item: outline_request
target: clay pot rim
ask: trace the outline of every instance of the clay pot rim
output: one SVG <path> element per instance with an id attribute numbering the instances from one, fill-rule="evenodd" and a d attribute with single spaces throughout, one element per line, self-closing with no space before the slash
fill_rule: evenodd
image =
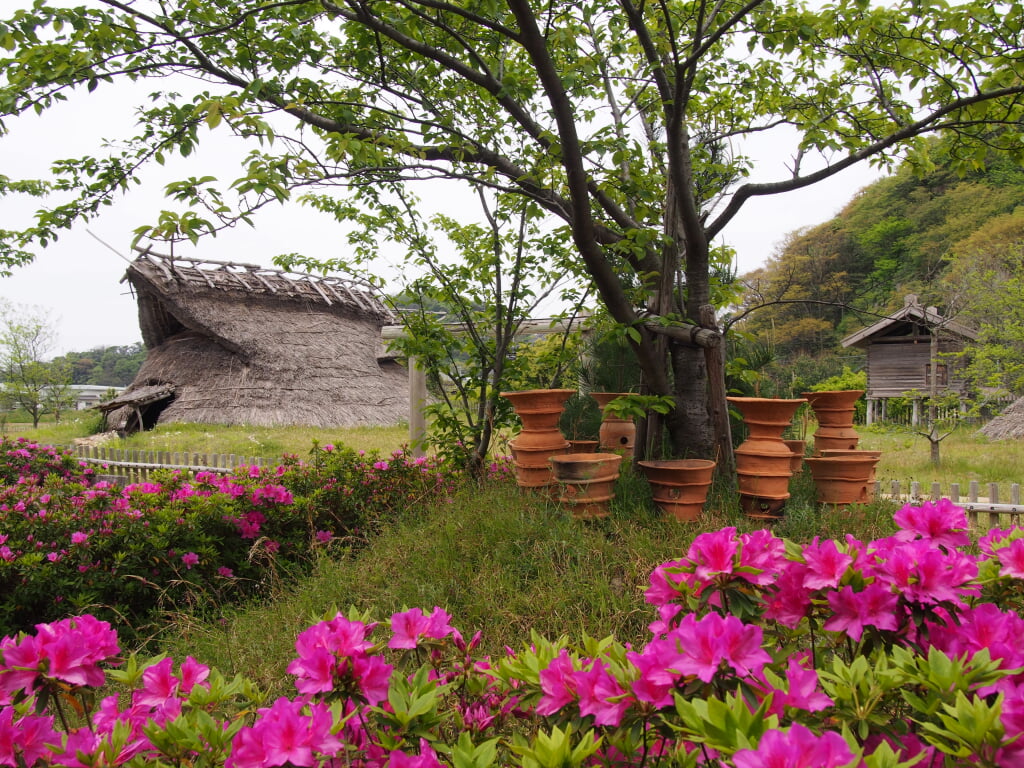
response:
<path id="1" fill-rule="evenodd" d="M 865 456 L 880 457 L 883 451 L 879 450 L 846 449 L 828 448 L 824 448 L 820 450 L 822 454 L 820 458 L 843 457 L 850 457 Z"/>
<path id="2" fill-rule="evenodd" d="M 807 398 L 771 398 L 755 397 L 727 396 L 727 401 L 740 403 L 753 402 L 797 403 L 798 404 L 808 402 Z"/>
<path id="3" fill-rule="evenodd" d="M 860 463 L 877 462 L 880 456 L 870 456 L 866 455 L 856 456 L 846 454 L 841 456 L 818 456 L 806 457 L 805 460 L 816 464 L 820 463 L 824 465 L 832 463 L 848 463 L 852 461 L 854 463 Z M 870 454 L 876 452 L 866 452 Z"/>
<path id="4" fill-rule="evenodd" d="M 866 390 L 828 390 L 824 391 L 804 392 L 800 394 L 809 399 L 813 396 L 829 395 L 858 393 L 858 398 L 866 392 Z"/>
<path id="5" fill-rule="evenodd" d="M 707 469 L 718 465 L 714 460 L 700 459 L 666 459 L 664 460 L 650 460 L 638 461 L 637 464 L 642 467 L 649 467 L 655 469 Z"/>
<path id="6" fill-rule="evenodd" d="M 553 394 L 558 393 L 562 393 L 570 395 L 578 391 L 574 389 L 534 389 L 532 390 L 522 390 L 503 392 L 499 393 L 501 397 L 506 397 L 520 395 L 534 395 L 542 393 Z"/>
<path id="7" fill-rule="evenodd" d="M 610 462 L 614 460 L 621 461 L 623 457 L 619 454 L 603 452 L 597 452 L 593 453 L 564 454 L 550 457 L 549 461 L 558 462 L 563 462 L 568 464 L 599 461 Z"/>

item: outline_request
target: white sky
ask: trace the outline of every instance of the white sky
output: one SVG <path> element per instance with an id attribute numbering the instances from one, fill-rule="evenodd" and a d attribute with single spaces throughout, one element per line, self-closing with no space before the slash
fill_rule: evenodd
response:
<path id="1" fill-rule="evenodd" d="M 136 305 L 127 283 L 121 283 L 127 262 L 95 239 L 90 232 L 128 258 L 134 228 L 154 221 L 159 210 L 170 205 L 163 199 L 163 183 L 188 175 L 216 175 L 224 186 L 238 174 L 222 148 L 190 158 L 187 172 L 178 163 L 171 170 L 155 167 L 144 174 L 143 182 L 90 223 L 77 225 L 56 243 L 40 251 L 34 264 L 16 269 L 12 277 L 0 278 L 0 297 L 17 304 L 41 308 L 58 332 L 54 354 L 141 341 Z M 53 159 L 96 153 L 101 139 L 124 135 L 131 127 L 133 106 L 141 102 L 122 87 L 101 89 L 42 114 L 8 121 L 9 134 L 0 138 L 0 173 L 11 177 L 42 176 Z M 829 220 L 861 189 L 880 175 L 864 164 L 802 191 L 749 201 L 727 228 L 723 240 L 736 248 L 741 274 L 765 263 L 788 233 Z M 272 266 L 273 256 L 291 251 L 324 258 L 343 255 L 347 246 L 341 226 L 322 214 L 291 204 L 286 208 L 267 206 L 256 216 L 256 229 L 244 227 L 201 241 L 197 248 L 178 245 L 178 255 Z M 25 215 L 43 204 L 35 199 L 0 198 L 0 228 L 15 229 L 26 224 Z M 753 153 L 759 158 L 752 181 L 774 181 L 784 177 L 787 156 L 766 146 Z M 458 206 L 458 198 L 435 194 L 432 199 L 442 212 L 457 214 L 456 210 L 444 210 L 445 201 Z M 145 84 L 140 96 L 152 87 Z"/>

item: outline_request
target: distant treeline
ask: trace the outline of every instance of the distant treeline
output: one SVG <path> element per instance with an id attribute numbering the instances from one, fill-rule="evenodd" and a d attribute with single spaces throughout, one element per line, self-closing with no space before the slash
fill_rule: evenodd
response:
<path id="1" fill-rule="evenodd" d="M 54 362 L 66 362 L 71 372 L 71 383 L 77 385 L 89 384 L 94 385 L 127 386 L 133 381 L 146 357 L 146 349 L 141 341 L 127 346 L 98 347 L 84 352 L 70 352 L 58 358 Z"/>

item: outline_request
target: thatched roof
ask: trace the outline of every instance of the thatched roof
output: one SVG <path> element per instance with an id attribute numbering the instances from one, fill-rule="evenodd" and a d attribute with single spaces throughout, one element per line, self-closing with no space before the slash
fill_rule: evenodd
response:
<path id="1" fill-rule="evenodd" d="M 215 423 L 219 424 L 341 426 L 394 424 L 408 419 L 408 388 L 406 371 L 381 349 L 380 328 L 395 318 L 366 286 L 337 278 L 283 272 L 254 265 L 175 258 L 146 251 L 130 265 L 125 276 L 137 294 L 140 328 L 149 353 L 135 380 L 120 399 L 127 407 L 110 413 L 110 426 L 123 429 L 132 413 L 148 407 L 149 421 Z M 163 395 L 154 400 L 143 401 L 161 387 Z"/>
<path id="2" fill-rule="evenodd" d="M 1016 439 L 1024 439 L 1024 396 L 1005 409 L 1002 414 L 993 419 L 979 431 L 991 440 Z"/>

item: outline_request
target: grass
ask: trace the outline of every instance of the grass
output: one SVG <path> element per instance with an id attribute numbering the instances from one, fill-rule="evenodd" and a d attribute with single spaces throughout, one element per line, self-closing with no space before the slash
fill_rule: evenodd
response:
<path id="1" fill-rule="evenodd" d="M 908 486 L 911 480 L 920 482 L 926 487 L 938 481 L 946 491 L 950 483 L 959 483 L 964 493 L 970 481 L 1000 483 L 1000 492 L 1007 495 L 1010 483 L 1024 483 L 1024 440 L 990 441 L 972 428 L 961 428 L 941 442 L 942 465 L 937 469 L 931 465 L 928 439 L 908 431 L 859 426 L 860 448 L 883 451 L 877 475 L 885 487 L 895 479 Z M 114 448 L 276 457 L 286 453 L 302 455 L 309 451 L 313 442 L 341 444 L 369 451 L 388 453 L 409 443 L 408 426 L 321 429 L 305 427 L 281 427 L 273 428 L 186 424 L 169 424 L 107 444 Z M 57 425 L 44 421 L 38 430 L 18 431 L 10 434 L 57 445 L 69 445 L 74 438 L 92 435 L 98 428 L 96 414 L 74 413 Z M 507 452 L 507 439 L 495 444 L 499 451 Z M 812 422 L 807 429 L 807 435 L 813 434 L 815 426 Z"/>
<path id="2" fill-rule="evenodd" d="M 130 450 L 231 454 L 275 458 L 285 454 L 307 454 L 315 441 L 322 445 L 330 443 L 387 454 L 409 443 L 408 426 L 332 428 L 326 429 L 310 427 L 264 427 L 191 424 L 165 424 L 148 431 L 104 443 L 107 447 Z M 24 437 L 41 442 L 57 445 L 70 445 L 74 438 L 89 436 L 99 430 L 96 415 L 81 413 L 62 420 L 62 424 L 40 423 L 40 429 L 14 432 L 11 437 Z"/>
<path id="3" fill-rule="evenodd" d="M 366 611 L 379 621 L 404 608 L 443 606 L 467 637 L 480 629 L 484 648 L 492 654 L 530 643 L 531 630 L 549 638 L 616 635 L 621 641 L 641 641 L 654 614 L 642 597 L 650 572 L 658 563 L 680 556 L 699 532 L 732 525 L 743 531 L 758 526 L 740 513 L 734 490 L 726 484 L 713 488 L 706 515 L 699 525 L 683 525 L 655 513 L 646 481 L 627 470 L 619 480 L 610 518 L 598 521 L 574 521 L 555 503 L 535 495 L 523 495 L 513 484 L 464 488 L 449 504 L 409 510 L 385 526 L 368 547 L 357 552 L 339 550 L 319 562 L 313 574 L 258 605 L 222 606 L 220 619 L 206 622 L 188 614 L 172 615 L 158 645 L 177 659 L 191 655 L 230 674 L 243 673 L 274 694 L 287 692 L 292 684 L 285 667 L 293 657 L 295 635 L 311 623 L 340 609 Z M 860 428 L 862 448 L 883 450 L 878 478 L 966 483 L 970 480 L 1020 482 L 1024 445 L 1020 441 L 991 443 L 963 429 L 942 443 L 945 466 L 938 472 L 929 465 L 927 440 L 910 434 Z M 405 428 L 357 430 L 269 429 L 168 425 L 121 442 L 118 447 L 270 456 L 307 451 L 314 440 L 388 452 L 408 441 Z M 865 541 L 892 533 L 895 503 L 880 501 L 851 512 L 816 505 L 808 472 L 793 480 L 784 518 L 774 528 L 777 535 L 799 541 L 850 534 Z M 86 421 L 24 433 L 40 441 L 69 442 L 74 432 L 89 434 Z"/>
<path id="4" fill-rule="evenodd" d="M 940 482 L 943 493 L 948 493 L 950 483 L 959 483 L 961 494 L 966 494 L 971 481 L 978 481 L 982 487 L 982 495 L 987 495 L 987 483 L 999 483 L 1000 499 L 1009 499 L 1010 484 L 1024 484 L 1024 441 L 1016 440 L 992 441 L 978 434 L 975 428 L 961 428 L 940 443 L 940 467 L 931 465 L 928 439 L 910 432 L 859 427 L 860 440 L 859 447 L 870 450 L 881 450 L 882 454 L 877 473 L 883 489 L 887 489 L 892 481 L 899 481 L 904 488 L 909 488 L 911 480 L 920 482 L 926 492 L 931 483 Z"/>
<path id="5" fill-rule="evenodd" d="M 174 657 L 192 656 L 230 673 L 245 673 L 269 691 L 285 692 L 292 683 L 285 669 L 294 655 L 294 637 L 312 622 L 341 610 L 367 611 L 378 621 L 405 607 L 446 608 L 466 638 L 481 630 L 483 650 L 492 654 L 529 644 L 532 630 L 548 638 L 616 635 L 621 641 L 642 642 L 655 613 L 642 597 L 651 571 L 657 564 L 682 555 L 696 534 L 731 524 L 743 530 L 759 527 L 740 514 L 733 492 L 715 488 L 706 518 L 698 525 L 684 525 L 654 512 L 645 480 L 627 471 L 620 479 L 609 518 L 576 522 L 555 503 L 535 494 L 524 494 L 511 484 L 466 487 L 449 503 L 432 508 L 412 510 L 384 528 L 367 548 L 357 552 L 339 552 L 320 561 L 314 574 L 265 603 L 228 609 L 219 621 L 202 622 L 191 616 L 176 616 L 161 646 Z M 869 539 L 892 532 L 893 503 L 878 502 L 855 516 L 817 507 L 810 494 L 810 480 L 799 483 L 776 534 L 801 540 L 850 533 Z"/>

